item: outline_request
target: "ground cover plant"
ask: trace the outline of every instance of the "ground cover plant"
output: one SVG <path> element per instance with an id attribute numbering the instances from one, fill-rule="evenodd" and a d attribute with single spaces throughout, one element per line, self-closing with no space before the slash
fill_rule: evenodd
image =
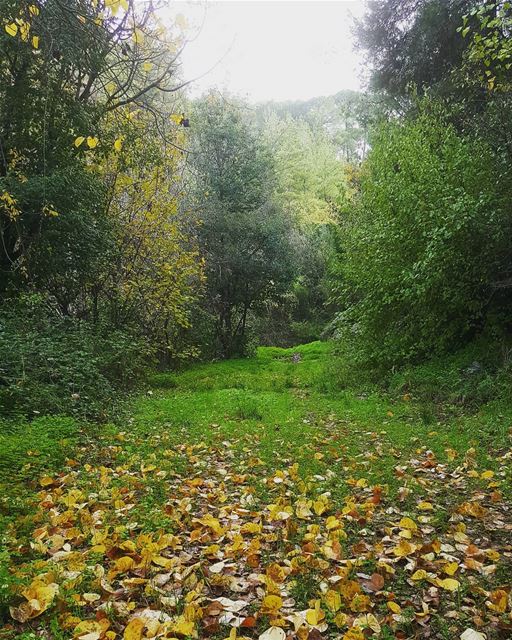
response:
<path id="1" fill-rule="evenodd" d="M 150 390 L 134 404 L 132 415 L 121 428 L 105 428 L 93 442 L 79 435 L 72 453 L 61 465 L 41 469 L 25 488 L 30 510 L 6 524 L 2 595 L 5 638 L 141 639 L 146 638 L 346 638 L 507 638 L 511 630 L 510 583 L 512 544 L 510 415 L 463 417 L 446 424 L 425 421 L 414 399 L 325 391 L 325 367 L 331 347 L 326 343 L 314 343 L 292 349 L 260 348 L 255 358 L 195 366 L 180 374 L 155 375 Z"/>

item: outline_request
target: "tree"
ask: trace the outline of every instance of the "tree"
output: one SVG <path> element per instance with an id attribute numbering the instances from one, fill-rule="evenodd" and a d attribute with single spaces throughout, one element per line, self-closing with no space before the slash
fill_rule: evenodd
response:
<path id="1" fill-rule="evenodd" d="M 263 127 L 263 134 L 267 145 L 272 154 L 276 170 L 276 194 L 282 204 L 300 225 L 317 224 L 325 224 L 333 221 L 343 200 L 344 190 L 344 177 L 343 162 L 337 158 L 336 148 L 322 128 L 314 128 L 302 120 L 293 120 L 290 116 L 280 119 L 271 115 Z"/>
<path id="2" fill-rule="evenodd" d="M 183 208 L 185 160 L 181 149 L 187 142 L 185 135 L 168 124 L 157 127 L 146 110 L 132 111 L 129 123 L 125 124 L 122 147 L 105 160 L 101 168 L 109 185 L 109 219 L 113 228 L 114 249 L 111 253 L 111 262 L 104 271 L 103 279 L 97 282 L 91 291 L 94 313 L 104 313 L 109 324 L 116 328 L 135 325 L 157 352 L 162 363 L 168 364 L 170 359 L 192 354 L 178 352 L 175 335 L 181 329 L 189 327 L 191 307 L 201 289 L 202 261 L 193 238 L 194 230 L 188 221 L 189 212 Z M 116 118 L 112 126 L 119 126 Z"/>
<path id="3" fill-rule="evenodd" d="M 476 67 L 480 78 L 490 91 L 495 90 L 506 92 L 510 92 L 512 84 L 512 2 L 494 2 L 490 1 L 474 7 L 469 15 L 464 16 L 463 23 L 458 29 L 463 37 L 467 37 L 469 41 L 467 57 L 472 67 Z"/>
<path id="4" fill-rule="evenodd" d="M 43 3 L 0 0 L 0 267 L 1 383 L 13 411 L 45 408 L 49 411 L 75 410 L 104 417 L 118 391 L 140 379 L 156 351 L 166 361 L 175 354 L 175 334 L 189 323 L 189 311 L 201 278 L 201 264 L 182 210 L 183 186 L 180 180 L 185 163 L 182 117 L 176 114 L 176 101 L 168 98 L 183 86 L 178 77 L 178 60 L 184 39 L 174 28 L 166 32 L 158 18 L 158 3 L 127 0 L 49 0 Z"/>
<path id="5" fill-rule="evenodd" d="M 509 313 L 511 302 L 496 295 L 495 285 L 504 269 L 508 268 L 511 250 L 510 180 L 501 181 L 503 167 L 484 141 L 464 140 L 440 114 L 427 112 L 412 120 L 388 123 L 378 131 L 372 142 L 372 150 L 362 172 L 359 201 L 345 228 L 342 276 L 345 289 L 341 299 L 346 306 L 339 319 L 342 331 L 356 346 L 367 361 L 386 367 L 452 350 L 472 337 L 499 311 Z"/>
<path id="6" fill-rule="evenodd" d="M 368 63 L 371 69 L 370 85 L 373 90 L 383 90 L 397 98 L 404 97 L 413 86 L 421 93 L 428 87 L 436 87 L 437 93 L 452 93 L 454 89 L 452 71 L 461 67 L 468 43 L 457 30 L 466 14 L 477 4 L 476 0 L 377 0 L 368 4 L 365 16 L 357 23 L 355 31 L 359 47 L 366 52 Z"/>
<path id="7" fill-rule="evenodd" d="M 215 317 L 216 333 L 222 355 L 226 357 L 245 352 L 247 345 L 247 325 L 249 311 L 265 300 L 275 298 L 286 289 L 293 276 L 293 258 L 290 241 L 291 226 L 289 219 L 273 199 L 275 179 L 271 156 L 265 149 L 247 120 L 242 105 L 232 104 L 222 97 L 211 94 L 194 111 L 194 141 L 191 161 L 196 181 L 196 202 L 201 219 L 198 237 L 206 265 L 207 308 Z"/>
<path id="8" fill-rule="evenodd" d="M 0 291 L 25 286 L 35 279 L 41 284 L 36 272 L 38 267 L 44 267 L 44 279 L 50 282 L 52 268 L 61 287 L 65 266 L 69 272 L 94 273 L 96 261 L 89 267 L 81 243 L 70 242 L 69 231 L 76 228 L 81 238 L 89 238 L 90 253 L 95 254 L 93 238 L 98 238 L 98 228 L 104 226 L 101 184 L 91 179 L 88 167 L 96 155 L 107 153 L 116 140 L 102 137 L 102 128 L 106 115 L 127 107 L 142 107 L 157 116 L 159 111 L 154 95 L 176 91 L 180 85 L 176 78 L 180 40 L 166 36 L 158 20 L 153 3 L 135 3 L 131 0 L 73 0 L 64 2 L 53 0 L 40 4 L 10 0 L 1 0 L 0 61 L 0 267 L 2 275 Z M 68 247 L 67 263 L 59 258 L 53 266 L 51 256 L 63 244 Z M 46 243 L 46 258 L 41 262 L 37 254 L 40 242 Z M 79 183 L 83 186 L 80 197 L 77 192 Z M 76 246 L 80 255 L 71 255 Z M 67 312 L 71 308 L 66 300 Z"/>

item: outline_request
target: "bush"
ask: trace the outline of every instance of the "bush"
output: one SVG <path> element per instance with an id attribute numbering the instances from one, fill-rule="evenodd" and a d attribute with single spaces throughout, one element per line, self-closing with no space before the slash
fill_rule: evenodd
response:
<path id="1" fill-rule="evenodd" d="M 381 127 L 373 141 L 372 151 L 362 171 L 360 199 L 345 228 L 345 257 L 342 269 L 345 291 L 342 297 L 345 309 L 338 318 L 338 329 L 341 336 L 355 346 L 354 358 L 364 366 L 376 366 L 385 371 L 393 367 L 456 350 L 471 340 L 485 324 L 491 312 L 510 312 L 512 301 L 507 289 L 500 298 L 492 286 L 502 278 L 512 252 L 511 232 L 512 216 L 507 171 L 484 143 L 465 140 L 437 113 L 422 113 L 415 121 L 388 123 Z"/>
<path id="2" fill-rule="evenodd" d="M 350 344 L 338 341 L 319 378 L 319 383 L 323 390 L 332 391 L 349 389 L 361 393 L 384 392 L 397 399 L 406 396 L 421 403 L 431 411 L 436 404 L 455 409 L 462 407 L 472 410 L 494 401 L 508 401 L 512 393 L 512 339 L 502 331 L 487 329 L 478 338 L 454 353 L 437 356 L 423 363 L 411 364 L 395 369 L 384 370 L 362 366 L 354 356 L 354 351 Z"/>
<path id="3" fill-rule="evenodd" d="M 475 408 L 494 400 L 509 397 L 512 389 L 512 364 L 510 360 L 512 353 L 510 341 L 506 336 L 500 336 L 490 331 L 484 333 L 481 337 L 455 353 L 435 358 L 423 364 L 407 367 L 389 377 L 388 384 L 389 390 L 394 394 L 410 394 L 417 399 L 429 402 L 457 404 Z"/>
<path id="4" fill-rule="evenodd" d="M 0 401 L 5 415 L 67 414 L 104 419 L 111 413 L 121 390 L 135 388 L 145 374 L 150 353 L 145 343 L 124 331 L 109 329 L 60 315 L 48 301 L 39 296 L 33 295 L 5 302 L 0 309 Z"/>

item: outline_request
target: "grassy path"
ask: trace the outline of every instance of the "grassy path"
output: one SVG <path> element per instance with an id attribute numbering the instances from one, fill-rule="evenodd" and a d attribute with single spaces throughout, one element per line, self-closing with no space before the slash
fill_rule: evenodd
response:
<path id="1" fill-rule="evenodd" d="M 38 478 L 23 496 L 32 506 L 7 528 L 5 556 L 11 564 L 1 573 L 6 624 L 0 637 L 99 640 L 158 638 L 259 638 L 263 640 L 432 638 L 473 640 L 511 638 L 512 517 L 510 499 L 512 453 L 504 419 L 469 418 L 446 424 L 425 424 L 413 401 L 393 403 L 377 396 L 332 392 L 325 370 L 329 347 L 315 342 L 293 350 L 259 349 L 258 358 L 198 366 L 178 375 L 155 375 L 151 392 L 137 403 L 132 417 L 121 430 L 110 428 L 77 446 L 63 467 Z"/>

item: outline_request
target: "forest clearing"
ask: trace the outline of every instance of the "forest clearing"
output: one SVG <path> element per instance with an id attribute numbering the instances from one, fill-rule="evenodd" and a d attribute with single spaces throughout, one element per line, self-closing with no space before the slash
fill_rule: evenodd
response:
<path id="1" fill-rule="evenodd" d="M 184 373 L 155 375 L 151 390 L 136 402 L 122 429 L 104 428 L 99 435 L 77 430 L 45 452 L 30 451 L 12 462 L 9 480 L 2 488 L 2 497 L 18 507 L 6 530 L 17 571 L 8 579 L 24 587 L 3 637 L 32 638 L 23 628 L 44 629 L 51 638 L 214 638 L 278 640 L 286 637 L 350 639 L 408 637 L 468 638 L 506 638 L 510 632 L 508 590 L 512 559 L 512 524 L 509 431 L 511 418 L 492 414 L 439 422 L 425 419 L 425 411 L 409 398 L 393 402 L 380 396 L 329 392 L 324 370 L 330 346 L 314 343 L 293 349 L 261 348 L 255 358 L 196 366 Z"/>

